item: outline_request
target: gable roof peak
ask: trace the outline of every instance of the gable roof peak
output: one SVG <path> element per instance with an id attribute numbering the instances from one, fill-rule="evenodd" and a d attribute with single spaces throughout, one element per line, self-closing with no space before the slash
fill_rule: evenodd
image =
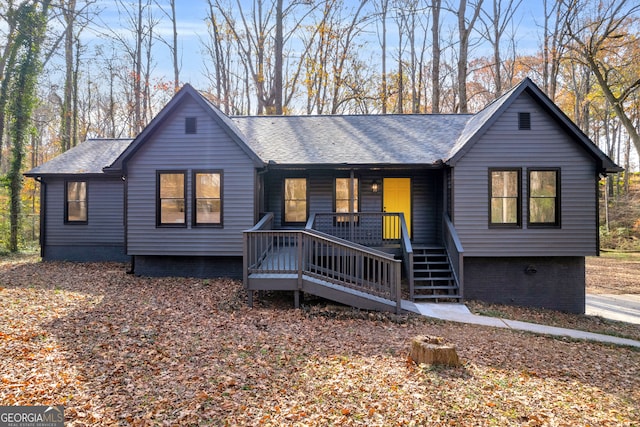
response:
<path id="1" fill-rule="evenodd" d="M 263 162 L 249 146 L 245 140 L 243 135 L 227 115 L 225 114 L 201 93 L 188 83 L 184 83 L 182 87 L 176 92 L 172 98 L 141 132 L 136 137 L 128 148 L 112 163 L 103 169 L 107 172 L 119 172 L 125 169 L 127 162 L 139 149 L 156 131 L 165 120 L 172 115 L 179 105 L 183 103 L 186 97 L 190 97 L 205 110 L 205 111 L 230 137 L 247 155 L 258 166 L 263 166 Z"/>
<path id="2" fill-rule="evenodd" d="M 450 165 L 455 165 L 514 102 L 525 90 L 528 95 L 550 115 L 551 119 L 556 121 L 565 131 L 572 138 L 582 145 L 585 150 L 598 162 L 598 168 L 601 173 L 613 173 L 623 170 L 617 165 L 603 152 L 597 146 L 530 78 L 526 78 L 489 104 L 470 119 L 451 150 L 448 157 L 445 161 Z"/>

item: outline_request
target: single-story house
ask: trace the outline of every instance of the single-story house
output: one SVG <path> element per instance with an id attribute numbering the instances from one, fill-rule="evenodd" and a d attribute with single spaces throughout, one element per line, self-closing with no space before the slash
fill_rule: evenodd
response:
<path id="1" fill-rule="evenodd" d="M 471 299 L 583 313 L 585 294 L 585 257 L 599 254 L 598 184 L 602 176 L 621 170 L 528 78 L 476 114 L 450 114 L 228 117 L 192 86 L 186 84 L 134 140 L 91 139 L 26 173 L 41 183 L 41 247 L 43 260 L 128 260 L 137 275 L 241 276 L 252 300 L 254 290 L 293 290 L 297 305 L 302 291 L 364 308 L 400 310 L 404 300 L 458 300 Z"/>

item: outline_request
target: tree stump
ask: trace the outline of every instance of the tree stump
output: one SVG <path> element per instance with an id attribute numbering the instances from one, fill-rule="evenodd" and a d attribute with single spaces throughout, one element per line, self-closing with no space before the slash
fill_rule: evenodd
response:
<path id="1" fill-rule="evenodd" d="M 443 338 L 430 336 L 418 336 L 413 338 L 410 357 L 415 363 L 419 365 L 423 363 L 426 364 L 436 365 L 457 366 L 461 366 L 455 347 L 451 345 L 445 344 Z"/>

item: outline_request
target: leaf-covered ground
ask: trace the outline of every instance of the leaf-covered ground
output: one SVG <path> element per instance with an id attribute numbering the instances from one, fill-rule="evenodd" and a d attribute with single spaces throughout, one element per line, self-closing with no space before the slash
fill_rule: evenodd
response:
<path id="1" fill-rule="evenodd" d="M 194 425 L 285 426 L 365 425 L 369 426 L 428 425 L 630 426 L 640 424 L 640 352 L 633 349 L 537 336 L 526 333 L 428 320 L 420 317 L 387 315 L 312 305 L 305 310 L 292 310 L 292 298 L 265 297 L 253 310 L 246 307 L 241 284 L 232 280 L 152 279 L 127 275 L 122 264 L 39 263 L 31 261 L 0 264 L 0 401 L 3 405 L 64 404 L 68 426 L 95 425 Z M 464 366 L 458 368 L 417 367 L 407 359 L 411 337 L 418 335 L 436 335 L 455 345 Z"/>
<path id="2" fill-rule="evenodd" d="M 466 301 L 467 306 L 476 314 L 519 320 L 612 335 L 628 338 L 640 341 L 640 325 L 616 321 L 595 316 L 577 315 L 562 313 L 557 311 L 492 304 L 475 301 Z M 586 257 L 586 291 L 590 294 L 640 294 L 640 253 L 626 253 L 605 252 L 599 257 Z"/>
<path id="3" fill-rule="evenodd" d="M 586 287 L 587 293 L 596 294 L 640 294 L 640 253 L 608 252 L 602 252 L 601 257 L 586 257 Z"/>

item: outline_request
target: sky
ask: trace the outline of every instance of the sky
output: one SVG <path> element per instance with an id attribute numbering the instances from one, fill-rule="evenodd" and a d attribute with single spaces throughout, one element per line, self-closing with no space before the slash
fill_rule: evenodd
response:
<path id="1" fill-rule="evenodd" d="M 196 87 L 205 85 L 205 80 L 203 75 L 204 69 L 202 58 L 202 39 L 207 37 L 207 29 L 205 21 L 207 14 L 208 6 L 206 0 L 176 0 L 176 7 L 178 39 L 181 65 L 181 81 L 190 83 Z M 536 52 L 540 43 L 537 35 L 542 18 L 542 0 L 522 0 L 516 21 L 518 46 L 520 53 Z M 99 17 L 104 26 L 108 27 L 114 31 L 127 28 L 127 22 L 120 17 L 114 0 L 99 0 L 95 6 L 101 11 Z M 156 74 L 171 79 L 172 73 L 172 62 L 168 48 L 158 43 L 155 48 L 156 60 Z M 157 33 L 170 39 L 172 32 L 170 19 L 163 19 L 156 29 Z M 83 34 L 84 40 L 89 43 L 100 43 L 105 35 L 94 33 Z M 397 39 L 395 27 L 390 23 L 388 34 L 388 45 L 392 47 Z M 369 49 L 373 51 L 379 49 L 377 37 L 372 31 L 370 38 Z M 453 16 L 449 16 L 449 23 L 445 24 L 453 27 L 455 23 Z M 240 0 L 249 8 L 252 2 L 248 0 Z M 356 1 L 346 0 L 347 4 L 355 5 Z M 161 16 L 162 12 L 158 10 L 157 16 Z M 484 0 L 488 3 L 492 0 Z M 451 14 L 443 14 L 443 17 Z"/>

